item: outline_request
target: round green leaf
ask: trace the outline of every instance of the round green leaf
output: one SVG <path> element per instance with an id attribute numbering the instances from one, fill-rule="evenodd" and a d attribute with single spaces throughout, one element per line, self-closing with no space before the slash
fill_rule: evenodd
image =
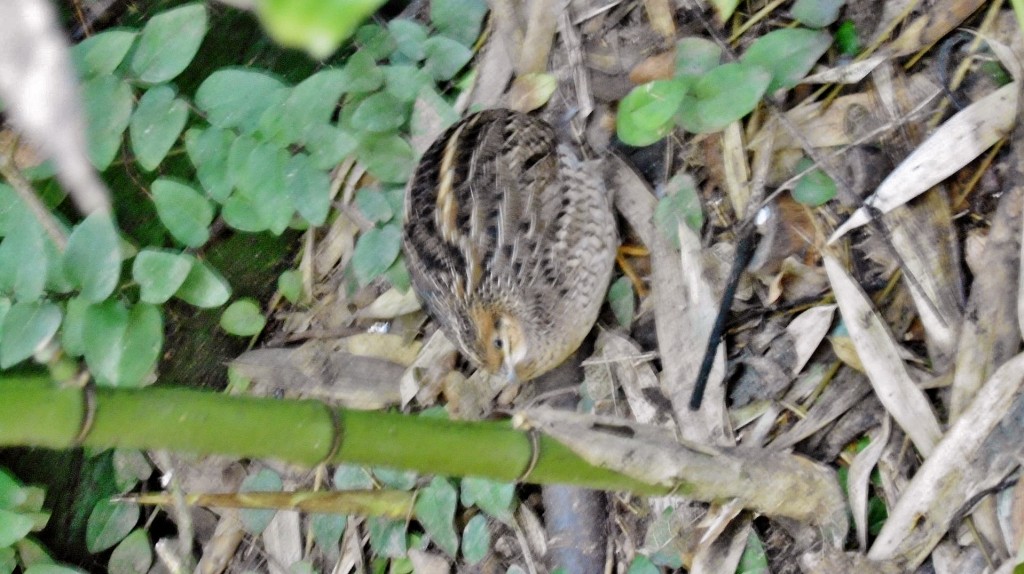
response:
<path id="1" fill-rule="evenodd" d="M 370 173 L 384 183 L 402 182 L 408 180 L 415 162 L 414 152 L 408 142 L 395 134 L 388 135 L 375 135 L 364 138 L 356 150 L 357 155 Z"/>
<path id="2" fill-rule="evenodd" d="M 291 157 L 285 149 L 264 143 L 258 143 L 244 158 L 244 151 L 235 162 L 233 149 L 229 160 L 229 167 L 238 163 L 236 183 L 237 193 L 248 200 L 268 230 L 276 234 L 281 234 L 291 221 L 294 212 L 284 178 Z"/>
<path id="3" fill-rule="evenodd" d="M 29 517 L 10 511 L 0 509 L 0 547 L 3 547 L 12 545 L 26 536 L 32 531 L 35 522 Z"/>
<path id="4" fill-rule="evenodd" d="M 845 0 L 797 0 L 791 9 L 792 16 L 805 25 L 814 28 L 822 28 L 828 26 L 837 20 L 841 9 L 845 3 Z"/>
<path id="5" fill-rule="evenodd" d="M 60 308 L 55 304 L 47 302 L 18 302 L 13 305 L 5 315 L 0 340 L 0 368 L 6 369 L 30 357 L 49 343 L 56 333 L 61 323 L 62 315 Z"/>
<path id="6" fill-rule="evenodd" d="M 332 478 L 332 483 L 337 490 L 368 490 L 374 488 L 374 482 L 367 470 L 360 466 L 345 464 L 339 464 Z"/>
<path id="7" fill-rule="evenodd" d="M 628 277 L 623 276 L 616 280 L 609 289 L 607 298 L 610 306 L 619 324 L 628 329 L 630 328 L 635 311 L 635 301 L 633 285 Z"/>
<path id="8" fill-rule="evenodd" d="M 383 467 L 378 467 L 373 470 L 373 474 L 379 482 L 387 487 L 394 489 L 407 491 L 412 489 L 416 486 L 417 478 L 417 472 Z M 336 485 L 338 476 L 336 476 Z"/>
<path id="9" fill-rule="evenodd" d="M 192 305 L 202 308 L 209 308 L 221 306 L 228 300 L 231 294 L 231 288 L 225 279 L 213 268 L 205 262 L 193 259 L 193 266 L 181 288 L 174 295 Z"/>
<path id="10" fill-rule="evenodd" d="M 207 199 L 192 187 L 166 179 L 158 179 L 152 183 L 152 191 L 158 215 L 162 223 L 178 241 L 190 247 L 201 247 L 209 238 L 209 225 L 213 222 L 214 208 Z"/>
<path id="11" fill-rule="evenodd" d="M 264 468 L 255 474 L 250 475 L 245 478 L 239 489 L 240 492 L 280 492 L 283 488 L 283 483 L 280 476 L 272 470 Z M 239 513 L 239 517 L 245 530 L 250 534 L 257 535 L 263 532 L 275 515 L 276 510 L 270 509 L 241 509 Z"/>
<path id="12" fill-rule="evenodd" d="M 112 547 L 126 537 L 133 529 L 138 522 L 140 514 L 138 505 L 129 503 L 115 502 L 106 499 L 102 499 L 97 502 L 89 516 L 86 527 L 86 544 L 89 551 L 94 554 Z"/>
<path id="13" fill-rule="evenodd" d="M 345 69 L 349 83 L 348 88 L 350 92 L 359 93 L 371 92 L 378 89 L 383 84 L 383 72 L 369 53 L 358 51 L 347 59 Z"/>
<path id="14" fill-rule="evenodd" d="M 16 556 L 15 551 L 13 547 L 7 546 L 9 547 L 0 547 L 0 572 L 7 574 L 14 573 L 19 564 L 18 556 Z"/>
<path id="15" fill-rule="evenodd" d="M 423 69 L 438 82 L 451 80 L 472 58 L 472 51 L 460 42 L 444 36 L 434 36 L 424 41 L 424 48 L 426 61 Z"/>
<path id="16" fill-rule="evenodd" d="M 221 213 L 224 220 L 230 227 L 236 230 L 250 233 L 266 231 L 268 227 L 268 223 L 264 221 L 254 202 L 251 198 L 238 194 L 234 194 L 225 201 Z"/>
<path id="17" fill-rule="evenodd" d="M 386 91 L 403 102 L 414 102 L 423 87 L 432 84 L 432 80 L 420 67 L 407 65 L 393 65 L 382 67 L 383 71 Z"/>
<path id="18" fill-rule="evenodd" d="M 422 60 L 425 56 L 424 43 L 429 35 L 426 27 L 416 21 L 404 19 L 392 19 L 388 24 L 388 28 L 399 52 L 414 62 Z"/>
<path id="19" fill-rule="evenodd" d="M 145 530 L 135 529 L 114 548 L 108 563 L 108 574 L 144 574 L 149 572 L 153 559 L 153 553 L 151 545 Z"/>
<path id="20" fill-rule="evenodd" d="M 703 224 L 703 215 L 699 195 L 692 177 L 684 173 L 679 173 L 668 181 L 665 187 L 665 194 L 659 201 L 655 209 L 654 218 L 655 225 L 673 244 L 677 249 L 679 248 L 678 225 L 683 222 L 696 232 L 699 232 Z"/>
<path id="21" fill-rule="evenodd" d="M 83 330 L 85 334 L 85 357 L 91 373 L 100 384 L 110 386 L 137 387 L 145 384 L 145 378 L 155 367 L 163 342 L 163 322 L 159 309 L 151 304 L 140 303 L 129 309 L 120 301 L 111 300 L 93 305 L 86 310 Z M 120 538 L 109 543 L 115 544 Z"/>
<path id="22" fill-rule="evenodd" d="M 193 128 L 188 130 L 185 135 L 186 149 L 190 159 L 196 168 L 199 181 L 210 197 L 219 202 L 223 202 L 230 195 L 233 185 L 228 172 L 228 155 L 235 137 L 231 132 L 213 127 L 204 130 Z"/>
<path id="23" fill-rule="evenodd" d="M 109 214 L 96 211 L 76 226 L 69 237 L 63 261 L 63 270 L 66 277 L 80 289 L 81 297 L 91 302 L 98 302 L 107 298 L 114 291 L 121 274 L 121 258 L 120 241 L 113 221 Z"/>
<path id="24" fill-rule="evenodd" d="M 761 574 L 766 572 L 770 572 L 766 551 L 754 530 L 748 533 L 748 539 L 736 571 L 739 574 Z"/>
<path id="25" fill-rule="evenodd" d="M 195 98 L 196 105 L 207 114 L 207 120 L 216 127 L 225 128 L 238 128 L 247 133 L 254 133 L 259 127 L 261 116 L 270 108 L 279 106 L 289 96 L 289 91 L 279 79 L 269 74 L 248 69 L 229 68 L 219 70 L 210 75 L 198 88 Z"/>
<path id="26" fill-rule="evenodd" d="M 395 214 L 389 201 L 387 196 L 379 189 L 371 187 L 362 187 L 356 192 L 355 199 L 356 206 L 361 214 L 368 220 L 374 223 L 384 223 L 391 220 Z"/>
<path id="27" fill-rule="evenodd" d="M 61 332 L 61 345 L 64 352 L 72 357 L 81 357 L 85 352 L 84 332 L 85 314 L 91 303 L 80 297 L 73 297 L 66 302 L 65 315 Z"/>
<path id="28" fill-rule="evenodd" d="M 680 80 L 665 80 L 652 82 L 635 87 L 620 103 L 617 118 L 617 135 L 625 144 L 638 147 L 649 145 L 665 137 L 674 127 L 673 119 L 686 93 L 685 81 Z"/>
<path id="29" fill-rule="evenodd" d="M 435 28 L 442 34 L 456 40 L 466 46 L 471 46 L 479 35 L 482 22 L 487 10 L 487 3 L 483 0 L 433 0 L 430 4 L 430 19 Z"/>
<path id="30" fill-rule="evenodd" d="M 766 90 L 770 93 L 780 89 L 788 89 L 798 84 L 807 74 L 820 57 L 826 52 L 832 41 L 831 36 L 825 32 L 799 28 L 775 30 L 755 40 L 740 59 L 742 63 L 753 66 L 759 66 L 770 72 L 772 78 Z"/>
<path id="31" fill-rule="evenodd" d="M 100 171 L 105 170 L 111 163 L 121 145 L 122 135 L 128 125 L 134 105 L 131 88 L 124 80 L 112 75 L 102 75 L 87 81 L 82 85 L 82 97 L 87 119 L 87 142 L 91 162 Z"/>
<path id="32" fill-rule="evenodd" d="M 458 550 L 459 540 L 453 524 L 456 507 L 457 497 L 455 489 L 447 479 L 440 477 L 435 477 L 428 486 L 420 490 L 416 498 L 414 509 L 415 516 L 434 543 L 450 556 L 454 557 Z"/>
<path id="33" fill-rule="evenodd" d="M 342 160 L 356 149 L 358 143 L 356 139 L 347 132 L 332 125 L 321 124 L 314 126 L 306 136 L 306 146 L 311 155 L 314 164 L 318 169 L 327 170 L 335 168 Z"/>
<path id="34" fill-rule="evenodd" d="M 270 36 L 283 46 L 303 49 L 316 59 L 324 59 L 355 31 L 358 26 L 384 4 L 383 0 L 263 0 L 256 4 L 257 14 Z"/>
<path id="35" fill-rule="evenodd" d="M 634 557 L 627 570 L 627 574 L 660 574 L 661 570 L 648 557 L 641 554 L 639 554 Z"/>
<path id="36" fill-rule="evenodd" d="M 131 118 L 129 128 L 130 140 L 138 162 L 146 171 L 152 171 L 158 167 L 181 133 L 189 115 L 188 106 L 184 100 L 175 97 L 175 90 L 167 85 L 158 85 L 147 90 L 140 99 L 137 107 Z"/>
<path id="37" fill-rule="evenodd" d="M 133 489 L 141 481 L 147 480 L 153 474 L 153 467 L 141 451 L 127 448 L 119 448 L 114 451 L 112 458 L 112 463 L 114 474 L 114 482 L 119 492 L 126 492 Z"/>
<path id="38" fill-rule="evenodd" d="M 220 326 L 228 333 L 240 336 L 252 336 L 258 334 L 266 324 L 266 320 L 258 304 L 252 298 L 244 298 L 234 302 L 225 309 L 220 319 Z"/>
<path id="39" fill-rule="evenodd" d="M 366 285 L 389 268 L 399 254 L 401 239 L 401 234 L 397 225 L 393 224 L 380 228 L 374 228 L 360 236 L 355 247 L 351 262 L 353 270 L 357 279 L 361 285 Z"/>
<path id="40" fill-rule="evenodd" d="M 44 243 L 43 232 L 36 220 L 26 214 L 24 218 L 10 221 L 7 235 L 0 244 L 0 289 L 9 292 L 13 291 L 17 300 L 26 302 L 37 300 L 42 294 L 47 280 L 49 258 Z"/>
<path id="41" fill-rule="evenodd" d="M 515 484 L 500 482 L 482 478 L 468 477 L 461 481 L 461 500 L 464 506 L 474 505 L 478 507 L 490 516 L 506 524 L 512 524 L 513 516 L 513 509 L 515 498 Z"/>
<path id="42" fill-rule="evenodd" d="M 110 74 L 119 66 L 133 44 L 138 33 L 132 30 L 112 29 L 92 36 L 72 47 L 71 52 L 72 60 L 81 77 L 86 78 Z"/>
<path id="43" fill-rule="evenodd" d="M 288 270 L 280 274 L 278 281 L 278 289 L 285 298 L 293 304 L 297 304 L 301 300 L 303 293 L 302 274 L 297 270 Z"/>
<path id="44" fill-rule="evenodd" d="M 161 83 L 172 79 L 182 72 L 193 59 L 208 29 L 208 19 L 205 3 L 194 3 L 163 12 L 149 19 L 143 29 L 130 65 L 131 71 L 138 80 L 149 83 Z"/>
<path id="45" fill-rule="evenodd" d="M 177 252 L 146 248 L 141 251 L 135 258 L 132 269 L 133 280 L 140 285 L 140 299 L 146 303 L 161 304 L 165 302 L 178 291 L 192 270 L 194 258 Z"/>
<path id="46" fill-rule="evenodd" d="M 322 225 L 326 220 L 330 207 L 330 176 L 325 172 L 316 168 L 310 156 L 300 153 L 289 158 L 284 173 L 285 188 L 293 206 L 310 225 L 317 226 Z"/>
<path id="47" fill-rule="evenodd" d="M 261 119 L 261 133 L 283 146 L 307 141 L 313 129 L 318 126 L 328 125 L 341 97 L 348 89 L 349 80 L 347 72 L 343 69 L 324 69 L 307 78 L 290 90 L 289 94 L 280 108 L 268 109 Z"/>
<path id="48" fill-rule="evenodd" d="M 396 45 L 388 30 L 374 23 L 370 23 L 359 27 L 355 34 L 355 42 L 359 47 L 361 51 L 365 51 L 372 57 L 377 60 L 382 60 L 391 54 L 395 50 Z"/>
<path id="49" fill-rule="evenodd" d="M 369 96 L 358 104 L 351 118 L 352 127 L 364 132 L 387 132 L 395 130 L 405 123 L 408 117 L 409 106 L 387 92 L 381 92 Z"/>
<path id="50" fill-rule="evenodd" d="M 799 203 L 813 207 L 819 206 L 834 198 L 837 192 L 836 183 L 821 169 L 815 168 L 802 177 L 795 185 L 791 192 L 794 199 Z M 796 172 L 802 172 L 813 165 L 813 161 L 804 157 L 796 166 Z"/>
<path id="51" fill-rule="evenodd" d="M 836 31 L 835 37 L 835 41 L 840 53 L 846 56 L 856 56 L 860 51 L 860 45 L 855 23 L 849 20 L 842 22 Z"/>
<path id="52" fill-rule="evenodd" d="M 312 513 L 310 516 L 310 528 L 317 545 L 328 557 L 333 556 L 337 557 L 338 553 L 338 546 L 345 531 L 347 523 L 347 516 L 335 514 Z"/>
<path id="53" fill-rule="evenodd" d="M 405 558 L 408 550 L 407 539 L 407 520 L 391 520 L 372 516 L 368 521 L 369 527 L 369 538 L 371 550 L 375 556 L 397 559 Z"/>
<path id="54" fill-rule="evenodd" d="M 687 37 L 682 39 L 677 43 L 675 61 L 675 78 L 684 80 L 687 86 L 691 85 L 701 76 L 719 65 L 721 58 L 722 50 L 720 46 L 711 40 L 699 37 Z"/>
<path id="55" fill-rule="evenodd" d="M 3 468 L 0 468 L 0 509 L 13 509 L 21 506 L 27 499 L 26 491 L 23 485 Z"/>
<path id="56" fill-rule="evenodd" d="M 694 133 L 708 133 L 718 131 L 751 112 L 756 106 L 771 81 L 771 73 L 762 68 L 744 63 L 729 63 L 718 67 L 704 75 L 687 94 L 676 117 L 677 122 L 685 129 Z"/>
<path id="57" fill-rule="evenodd" d="M 490 549 L 491 538 L 486 518 L 482 515 L 477 514 L 465 526 L 462 539 L 462 550 L 464 558 L 468 564 L 476 564 L 483 560 L 487 555 Z"/>

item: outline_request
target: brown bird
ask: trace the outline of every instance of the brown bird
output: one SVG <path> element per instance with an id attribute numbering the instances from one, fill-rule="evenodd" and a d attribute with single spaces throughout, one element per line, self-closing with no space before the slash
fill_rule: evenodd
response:
<path id="1" fill-rule="evenodd" d="M 579 161 L 567 147 L 557 145 L 552 127 L 539 119 L 503 108 L 473 114 L 454 125 L 427 149 L 406 191 L 403 247 L 413 287 L 443 331 L 475 365 L 517 381 L 529 380 L 559 365 L 580 345 L 595 321 L 610 279 L 617 242 L 615 223 L 598 165 Z"/>

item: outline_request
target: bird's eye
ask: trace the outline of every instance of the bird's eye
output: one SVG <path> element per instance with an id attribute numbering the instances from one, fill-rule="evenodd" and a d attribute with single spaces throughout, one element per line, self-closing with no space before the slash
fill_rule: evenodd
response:
<path id="1" fill-rule="evenodd" d="M 493 340 L 493 344 L 494 348 L 499 350 L 503 348 L 503 343 L 501 339 L 500 338 L 496 338 Z"/>

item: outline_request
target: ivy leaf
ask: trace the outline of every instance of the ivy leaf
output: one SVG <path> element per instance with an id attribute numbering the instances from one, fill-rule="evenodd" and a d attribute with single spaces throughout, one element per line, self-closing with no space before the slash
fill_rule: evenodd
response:
<path id="1" fill-rule="evenodd" d="M 359 47 L 361 51 L 365 51 L 372 57 L 377 60 L 381 60 L 389 56 L 396 49 L 396 44 L 388 29 L 373 23 L 360 26 L 355 33 L 355 42 Z"/>
<path id="2" fill-rule="evenodd" d="M 138 33 L 132 30 L 115 29 L 105 31 L 87 38 L 71 48 L 71 55 L 73 63 L 81 76 L 87 78 L 111 74 L 121 63 L 134 43 Z"/>
<path id="3" fill-rule="evenodd" d="M 135 258 L 132 269 L 133 279 L 140 287 L 140 300 L 153 304 L 161 304 L 165 302 L 176 293 L 192 270 L 194 259 L 186 255 L 170 251 L 147 248 L 141 251 Z"/>
<path id="4" fill-rule="evenodd" d="M 316 168 L 311 157 L 303 153 L 299 153 L 289 158 L 284 174 L 284 181 L 288 196 L 293 206 L 298 212 L 310 225 L 317 226 L 322 225 L 326 220 L 330 207 L 330 179 L 327 173 Z"/>
<path id="5" fill-rule="evenodd" d="M 424 70 L 439 82 L 451 80 L 472 58 L 472 51 L 460 42 L 444 36 L 438 35 L 427 39 L 424 43 L 426 61 L 424 65 Z"/>
<path id="6" fill-rule="evenodd" d="M 0 288 L 6 291 L 12 291 L 19 301 L 29 302 L 37 300 L 43 293 L 47 276 L 48 258 L 44 243 L 43 231 L 34 219 L 27 215 L 20 219 L 10 220 L 6 236 L 0 244 Z"/>
<path id="7" fill-rule="evenodd" d="M 266 320 L 258 304 L 252 298 L 244 298 L 236 301 L 229 305 L 220 318 L 220 326 L 227 332 L 234 335 L 249 337 L 258 334 L 266 324 Z"/>
<path id="8" fill-rule="evenodd" d="M 205 129 L 190 128 L 185 135 L 185 143 L 188 156 L 196 168 L 198 179 L 209 196 L 219 202 L 225 201 L 232 191 L 232 182 L 228 172 L 228 157 L 230 148 L 235 138 L 231 132 L 213 127 Z"/>
<path id="9" fill-rule="evenodd" d="M 261 116 L 269 109 L 281 105 L 290 93 L 280 80 L 270 74 L 248 69 L 229 68 L 216 71 L 204 80 L 196 92 L 195 102 L 198 107 L 207 114 L 207 120 L 214 126 L 225 129 L 237 128 L 246 133 L 253 133 L 259 128 Z"/>
<path id="10" fill-rule="evenodd" d="M 458 536 L 454 528 L 454 516 L 456 508 L 457 497 L 455 489 L 449 481 L 441 477 L 435 477 L 428 486 L 420 490 L 416 498 L 414 509 L 415 516 L 426 532 L 437 545 L 450 556 L 455 557 L 459 543 Z"/>
<path id="11" fill-rule="evenodd" d="M 261 120 L 261 132 L 283 146 L 307 141 L 316 127 L 328 125 L 341 97 L 349 88 L 349 74 L 343 69 L 324 69 L 307 78 L 291 89 L 287 97 L 280 108 L 272 108 L 267 110 Z"/>
<path id="12" fill-rule="evenodd" d="M 179 75 L 193 59 L 208 29 L 208 19 L 205 3 L 194 3 L 163 12 L 149 19 L 143 29 L 130 65 L 131 72 L 141 81 L 154 84 L 168 81 Z"/>
<path id="13" fill-rule="evenodd" d="M 61 345 L 64 352 L 73 357 L 81 357 L 85 351 L 84 333 L 85 313 L 91 303 L 79 297 L 73 297 L 66 302 L 65 315 L 61 330 Z"/>
<path id="14" fill-rule="evenodd" d="M 639 147 L 652 144 L 665 137 L 674 127 L 674 118 L 687 92 L 685 81 L 680 80 L 661 80 L 647 83 L 636 87 L 620 102 L 617 119 L 617 136 L 628 145 Z"/>
<path id="15" fill-rule="evenodd" d="M 414 153 L 410 145 L 402 138 L 393 134 L 387 135 L 374 135 L 364 138 L 356 150 L 358 156 L 371 174 L 383 182 L 390 183 L 407 181 L 413 169 L 415 160 Z"/>
<path id="16" fill-rule="evenodd" d="M 456 40 L 465 46 L 471 46 L 479 35 L 482 23 L 487 10 L 487 4 L 482 0 L 435 0 L 430 3 L 430 19 L 435 28 L 442 34 Z"/>
<path id="17" fill-rule="evenodd" d="M 512 524 L 515 495 L 515 484 L 500 482 L 487 479 L 472 477 L 467 477 L 461 481 L 461 500 L 464 506 L 476 505 L 490 516 L 506 524 Z"/>
<path id="18" fill-rule="evenodd" d="M 87 141 L 90 159 L 97 170 L 104 171 L 111 163 L 121 145 L 122 136 L 129 123 L 134 103 L 130 86 L 123 80 L 113 75 L 102 75 L 87 81 L 82 85 L 82 100 L 84 104 L 87 120 Z"/>
<path id="19" fill-rule="evenodd" d="M 398 225 L 390 224 L 381 228 L 373 228 L 359 237 L 355 247 L 351 262 L 353 270 L 357 279 L 361 285 L 366 285 L 389 268 L 398 256 L 400 250 L 401 236 Z"/>
<path id="20" fill-rule="evenodd" d="M 205 262 L 193 259 L 192 268 L 181 287 L 175 294 L 175 296 L 192 305 L 202 308 L 209 308 L 221 306 L 230 298 L 231 288 L 227 281 L 211 266 Z"/>
<path id="21" fill-rule="evenodd" d="M 209 227 L 213 220 L 214 210 L 210 202 L 197 191 L 188 185 L 165 179 L 158 179 L 152 183 L 152 191 L 158 215 L 162 223 L 179 242 L 190 247 L 201 247 L 209 238 Z"/>
<path id="22" fill-rule="evenodd" d="M 478 514 L 469 520 L 464 529 L 463 534 L 463 546 L 462 551 L 467 563 L 471 565 L 476 564 L 483 560 L 487 555 L 490 550 L 491 543 L 491 539 L 486 517 Z"/>
<path id="23" fill-rule="evenodd" d="M 0 347 L 0 368 L 6 369 L 30 357 L 49 343 L 56 333 L 61 323 L 62 315 L 59 307 L 50 302 L 18 302 L 13 305 L 4 317 Z"/>
<path id="24" fill-rule="evenodd" d="M 820 57 L 826 52 L 832 41 L 831 36 L 825 32 L 799 28 L 774 30 L 755 40 L 739 60 L 750 66 L 759 66 L 771 72 L 771 81 L 766 89 L 770 93 L 780 89 L 788 89 L 798 84 L 807 74 Z"/>
<path id="25" fill-rule="evenodd" d="M 347 59 L 345 68 L 349 82 L 348 88 L 351 93 L 362 93 L 371 92 L 380 88 L 383 82 L 383 72 L 372 57 L 367 52 L 358 51 Z"/>
<path id="26" fill-rule="evenodd" d="M 120 301 L 110 300 L 91 306 L 86 310 L 84 328 L 85 336 L 85 358 L 91 372 L 100 384 L 109 386 L 136 387 L 146 384 L 144 378 L 155 368 L 163 342 L 163 321 L 158 307 L 141 302 L 129 309 Z"/>
<path id="27" fill-rule="evenodd" d="M 428 37 L 428 31 L 426 27 L 416 21 L 404 19 L 394 19 L 388 22 L 388 28 L 399 52 L 413 62 L 418 62 L 425 57 L 424 43 Z"/>
<path id="28" fill-rule="evenodd" d="M 391 220 L 394 216 L 394 212 L 386 194 L 380 190 L 372 187 L 362 187 L 355 193 L 355 203 L 360 213 L 368 220 L 374 223 L 384 223 Z"/>
<path id="29" fill-rule="evenodd" d="M 114 548 L 108 563 L 108 572 L 113 574 L 126 573 L 149 572 L 153 559 L 153 550 L 145 530 L 141 529 L 135 529 Z"/>
<path id="30" fill-rule="evenodd" d="M 346 131 L 332 125 L 321 124 L 314 126 L 306 137 L 306 146 L 311 155 L 314 165 L 319 169 L 328 170 L 333 168 L 356 149 L 358 141 Z"/>
<path id="31" fill-rule="evenodd" d="M 175 97 L 176 91 L 168 85 L 158 85 L 147 90 L 140 99 L 137 107 L 130 120 L 129 129 L 130 140 L 138 163 L 147 171 L 152 171 L 159 166 L 181 133 L 187 121 L 189 113 L 187 103 L 183 100 Z"/>
<path id="32" fill-rule="evenodd" d="M 105 499 L 101 499 L 94 506 L 87 522 L 86 529 L 86 542 L 88 550 L 94 554 L 112 547 L 126 537 L 133 529 L 138 522 L 140 514 L 139 506 L 135 504 L 126 504 Z"/>
<path id="33" fill-rule="evenodd" d="M 96 211 L 76 226 L 69 237 L 63 261 L 64 274 L 74 285 L 80 288 L 81 297 L 90 302 L 98 302 L 107 298 L 114 291 L 121 274 L 121 258 L 120 241 L 112 219 L 109 214 Z"/>
<path id="34" fill-rule="evenodd" d="M 371 95 L 358 104 L 351 118 L 351 126 L 361 131 L 378 133 L 394 131 L 405 123 L 408 117 L 409 106 L 387 92 L 381 92 Z"/>
<path id="35" fill-rule="evenodd" d="M 432 84 L 432 80 L 419 66 L 403 65 L 382 66 L 386 92 L 403 102 L 410 103 L 414 102 L 425 85 Z"/>
<path id="36" fill-rule="evenodd" d="M 762 67 L 745 63 L 730 63 L 719 66 L 703 76 L 686 95 L 675 120 L 685 129 L 694 133 L 708 133 L 718 131 L 748 114 L 754 109 L 767 89 L 772 79 L 771 73 Z"/>

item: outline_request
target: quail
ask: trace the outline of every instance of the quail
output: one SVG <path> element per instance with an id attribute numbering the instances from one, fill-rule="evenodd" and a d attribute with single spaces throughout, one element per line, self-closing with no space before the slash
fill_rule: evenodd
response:
<path id="1" fill-rule="evenodd" d="M 556 367 L 577 349 L 595 322 L 609 282 L 617 246 L 615 222 L 598 164 L 579 161 L 568 147 L 558 145 L 553 129 L 539 118 L 505 109 L 493 109 L 474 114 L 456 123 L 426 150 L 406 190 L 403 247 L 412 284 L 429 314 L 471 362 L 512 382 L 528 381 Z"/>

